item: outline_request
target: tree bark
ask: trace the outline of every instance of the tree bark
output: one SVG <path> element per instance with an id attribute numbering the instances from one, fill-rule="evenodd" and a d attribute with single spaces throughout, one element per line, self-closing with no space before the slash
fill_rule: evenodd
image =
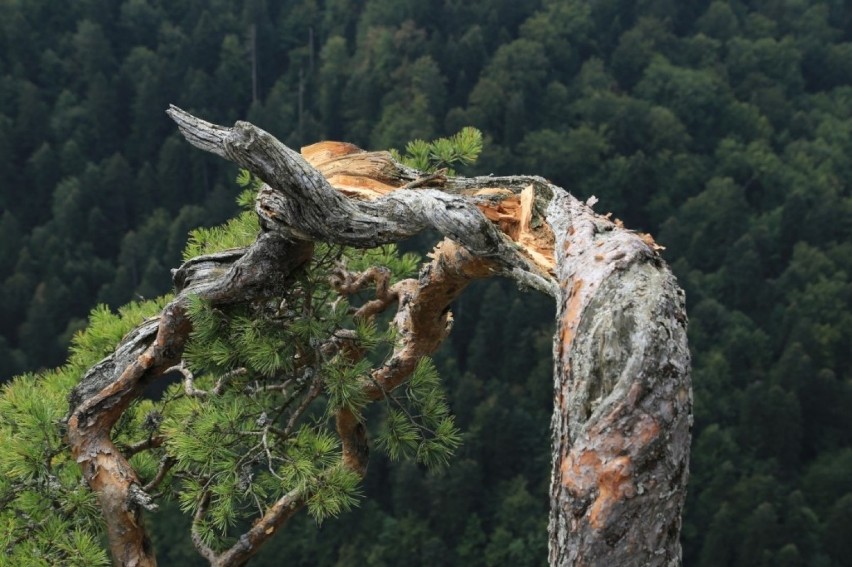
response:
<path id="1" fill-rule="evenodd" d="M 258 297 L 271 296 L 287 287 L 290 275 L 310 258 L 311 247 L 305 243 L 289 241 L 276 234 L 263 234 L 249 249 L 202 256 L 186 263 L 174 275 L 177 295 L 165 308 L 159 318 L 149 320 L 126 336 L 114 353 L 93 367 L 70 394 L 66 438 L 89 486 L 97 494 L 106 525 L 110 549 L 115 564 L 122 567 L 155 567 L 157 562 L 142 520 L 142 508 L 157 509 L 151 498 L 142 490 L 142 483 L 124 455 L 112 441 L 110 431 L 132 401 L 139 397 L 150 382 L 162 376 L 181 359 L 184 346 L 191 330 L 191 324 L 185 312 L 188 297 L 194 293 L 218 305 L 249 301 Z"/>
<path id="2" fill-rule="evenodd" d="M 255 202 L 263 233 L 249 249 L 191 260 L 174 275 L 179 294 L 158 319 L 131 333 L 115 353 L 90 371 L 72 395 L 68 439 L 90 485 L 98 493 L 108 525 L 112 553 L 120 565 L 154 565 L 138 510 L 147 503 L 132 469 L 110 440 L 108 430 L 143 386 L 179 361 L 189 327 L 181 313 L 188 289 L 214 303 L 246 300 L 285 289 L 289 275 L 308 258 L 315 240 L 365 248 L 395 242 L 431 227 L 445 237 L 418 278 L 384 286 L 379 271 L 353 279 L 341 274 L 338 291 L 355 290 L 369 277 L 376 283 L 377 297 L 362 308 L 361 317 L 397 302 L 396 324 L 400 339 L 390 358 L 363 384 L 368 399 L 380 399 L 407 379 L 420 358 L 435 351 L 450 331 L 449 305 L 472 279 L 501 275 L 556 298 L 557 328 L 554 343 L 553 469 L 551 482 L 550 565 L 671 565 L 680 562 L 679 531 L 687 477 L 691 416 L 691 391 L 683 295 L 650 236 L 633 233 L 539 176 L 457 178 L 418 172 L 396 163 L 387 152 L 366 152 L 347 143 L 325 142 L 294 152 L 267 133 L 243 121 L 230 128 L 210 124 L 172 106 L 168 112 L 191 144 L 237 163 L 265 182 Z M 213 565 L 242 565 L 304 503 L 289 494 L 274 505 L 234 547 L 219 555 L 200 549 Z M 342 410 L 336 417 L 346 466 L 362 475 L 366 469 L 367 443 L 364 427 L 352 414 Z"/>
<path id="3" fill-rule="evenodd" d="M 578 201 L 561 194 L 550 203 L 549 218 L 557 236 L 557 273 L 559 288 L 554 355 L 554 412 L 552 420 L 552 457 L 550 535 L 550 565 L 594 566 L 679 565 L 682 557 L 679 539 L 687 479 L 691 421 L 690 355 L 687 346 L 684 295 L 663 262 L 641 238 L 598 216 Z"/>

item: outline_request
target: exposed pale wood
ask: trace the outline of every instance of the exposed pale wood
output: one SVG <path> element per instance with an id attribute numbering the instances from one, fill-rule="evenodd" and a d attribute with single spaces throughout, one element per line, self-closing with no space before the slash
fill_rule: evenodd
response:
<path id="1" fill-rule="evenodd" d="M 364 153 L 366 151 L 353 144 L 344 142 L 330 141 L 322 141 L 301 148 L 300 152 L 311 165 L 319 169 L 326 163 L 341 157 L 353 154 Z"/>
<path id="2" fill-rule="evenodd" d="M 331 185 L 304 174 L 307 165 L 271 140 L 266 133 L 239 122 L 223 141 L 228 156 L 269 183 L 269 190 L 259 196 L 259 212 L 285 231 L 297 227 L 306 234 L 356 246 L 365 239 L 374 245 L 432 226 L 477 257 L 487 258 L 503 274 L 557 297 L 557 332 L 554 343 L 555 372 L 550 539 L 551 565 L 662 565 L 678 563 L 681 554 L 678 539 L 687 473 L 691 412 L 691 392 L 683 296 L 652 242 L 593 212 L 589 206 L 539 177 L 450 179 L 442 186 L 443 194 L 434 190 L 398 190 L 370 201 L 342 203 Z M 555 278 L 540 266 L 523 246 L 550 238 L 534 231 L 533 220 L 544 221 L 554 240 Z M 324 195 L 319 208 L 326 212 L 322 229 L 314 226 L 311 208 L 317 193 Z M 297 200 L 300 216 L 293 214 L 287 199 Z M 506 191 L 476 194 L 477 190 L 498 188 Z M 496 204 L 516 196 L 519 204 Z M 508 233 L 517 230 L 517 244 Z M 187 136 L 192 143 L 199 135 Z M 197 121 L 183 121 L 202 127 Z"/>
<path id="3" fill-rule="evenodd" d="M 498 197 L 494 199 L 479 201 L 477 205 L 486 217 L 497 225 L 499 229 L 520 246 L 521 252 L 525 254 L 543 270 L 553 275 L 555 269 L 554 246 L 554 236 L 547 223 L 540 220 L 535 224 L 535 188 L 531 183 L 518 194 L 501 188 L 488 188 L 475 191 L 472 196 Z"/>
<path id="4" fill-rule="evenodd" d="M 367 152 L 349 143 L 325 141 L 302 148 L 301 152 L 306 161 L 320 171 L 332 187 L 347 196 L 365 200 L 374 200 L 403 187 L 412 177 L 412 171 L 396 163 L 388 152 Z M 495 187 L 478 189 L 472 192 L 473 196 L 491 197 L 476 203 L 487 219 L 493 223 L 514 242 L 520 245 L 520 251 L 545 272 L 552 274 L 555 266 L 553 250 L 553 235 L 545 223 L 533 224 L 535 191 L 534 185 L 530 184 L 519 193 L 503 188 Z M 430 186 L 444 186 L 439 182 L 432 182 Z"/>
<path id="5" fill-rule="evenodd" d="M 334 187 L 338 188 L 335 179 L 361 179 L 363 184 L 374 183 L 379 187 L 397 188 L 405 183 L 406 170 L 400 167 L 392 158 L 389 152 L 367 152 L 351 144 L 336 142 L 322 142 L 302 149 L 302 155 L 310 165 L 317 169 Z"/>

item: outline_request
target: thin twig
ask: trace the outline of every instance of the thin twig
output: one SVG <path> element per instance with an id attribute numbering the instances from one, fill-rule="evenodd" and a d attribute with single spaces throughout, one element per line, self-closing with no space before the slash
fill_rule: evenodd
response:
<path id="1" fill-rule="evenodd" d="M 286 439 L 290 435 L 297 421 L 305 411 L 311 402 L 315 400 L 322 391 L 323 381 L 318 377 L 314 382 L 311 388 L 297 409 L 292 413 L 284 430 L 283 435 Z"/>
<path id="2" fill-rule="evenodd" d="M 442 168 L 431 174 L 423 176 L 399 187 L 397 190 L 401 190 L 410 189 L 422 186 L 432 181 L 438 181 L 441 183 L 446 182 L 447 168 Z"/>
<path id="3" fill-rule="evenodd" d="M 168 472 L 176 462 L 174 458 L 167 455 L 161 459 L 158 470 L 153 479 L 146 484 L 143 488 L 144 492 L 149 492 L 157 488 L 158 486 L 166 476 Z"/>
<path id="4" fill-rule="evenodd" d="M 151 436 L 146 439 L 137 442 L 123 448 L 122 452 L 127 459 L 140 452 L 154 448 L 161 447 L 166 437 L 157 435 L 159 436 Z"/>
<path id="5" fill-rule="evenodd" d="M 276 478 L 283 481 L 282 477 L 281 477 L 275 472 L 273 462 L 274 458 L 269 447 L 268 441 L 269 425 L 263 428 L 262 440 L 262 444 L 267 456 L 267 465 L 270 473 Z"/>
<path id="6" fill-rule="evenodd" d="M 170 373 L 176 371 L 181 373 L 184 378 L 183 384 L 186 395 L 190 397 L 205 398 L 209 395 L 209 392 L 196 388 L 194 382 L 194 375 L 187 367 L 186 369 L 185 361 L 181 360 L 180 364 L 171 367 L 166 370 L 165 373 Z"/>
<path id="7" fill-rule="evenodd" d="M 217 395 L 221 394 L 227 381 L 231 378 L 244 375 L 248 373 L 248 369 L 241 367 L 226 373 L 219 377 L 214 387 L 211 391 L 212 394 Z"/>
<path id="8" fill-rule="evenodd" d="M 210 491 L 205 491 L 198 504 L 198 507 L 192 521 L 191 532 L 191 538 L 193 545 L 200 555 L 206 559 L 212 564 L 216 561 L 217 557 L 214 551 L 204 542 L 199 530 L 199 526 L 206 515 L 210 499 Z"/>
<path id="9" fill-rule="evenodd" d="M 281 383 L 273 384 L 254 385 L 247 389 L 247 393 L 252 394 L 268 391 L 278 391 L 283 392 L 294 383 L 294 378 L 290 378 Z"/>

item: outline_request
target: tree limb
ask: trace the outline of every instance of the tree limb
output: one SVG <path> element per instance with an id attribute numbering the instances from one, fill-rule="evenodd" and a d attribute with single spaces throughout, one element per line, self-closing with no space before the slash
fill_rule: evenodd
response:
<path id="1" fill-rule="evenodd" d="M 247 169 L 268 184 L 259 192 L 256 209 L 264 226 L 295 238 L 337 243 L 357 247 L 372 247 L 399 241 L 431 227 L 462 245 L 475 255 L 496 259 L 504 274 L 523 280 L 523 284 L 553 294 L 553 278 L 518 250 L 515 244 L 483 215 L 472 201 L 461 196 L 433 189 L 393 191 L 374 200 L 360 201 L 345 198 L 341 192 L 335 190 L 320 172 L 268 133 L 246 122 L 238 122 L 224 135 L 223 128 L 193 117 L 173 105 L 167 112 L 177 124 L 188 141 L 200 148 L 220 155 L 225 154 L 230 160 Z M 211 150 L 211 144 L 216 145 L 216 151 Z"/>

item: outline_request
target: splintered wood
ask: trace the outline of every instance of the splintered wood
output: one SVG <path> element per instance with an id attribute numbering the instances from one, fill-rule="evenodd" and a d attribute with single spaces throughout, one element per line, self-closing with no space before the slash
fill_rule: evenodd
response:
<path id="1" fill-rule="evenodd" d="M 388 152 L 367 152 L 350 143 L 325 141 L 301 148 L 301 154 L 311 165 L 321 172 L 334 188 L 349 197 L 365 200 L 375 199 L 401 188 L 409 181 L 403 177 L 401 169 Z M 513 241 L 518 244 L 523 252 L 545 272 L 553 275 L 555 265 L 553 232 L 543 219 L 535 216 L 535 190 L 532 184 L 519 193 L 499 187 L 477 189 L 471 195 L 475 197 L 487 197 L 475 203 L 485 216 Z"/>
<path id="2" fill-rule="evenodd" d="M 476 203 L 486 217 L 494 223 L 515 242 L 519 244 L 527 255 L 544 270 L 552 274 L 555 266 L 553 232 L 543 219 L 539 219 L 537 224 L 533 222 L 534 212 L 535 191 L 533 185 L 528 185 L 519 195 L 502 188 L 487 188 L 476 191 L 473 195 L 497 197 L 497 199 Z"/>

